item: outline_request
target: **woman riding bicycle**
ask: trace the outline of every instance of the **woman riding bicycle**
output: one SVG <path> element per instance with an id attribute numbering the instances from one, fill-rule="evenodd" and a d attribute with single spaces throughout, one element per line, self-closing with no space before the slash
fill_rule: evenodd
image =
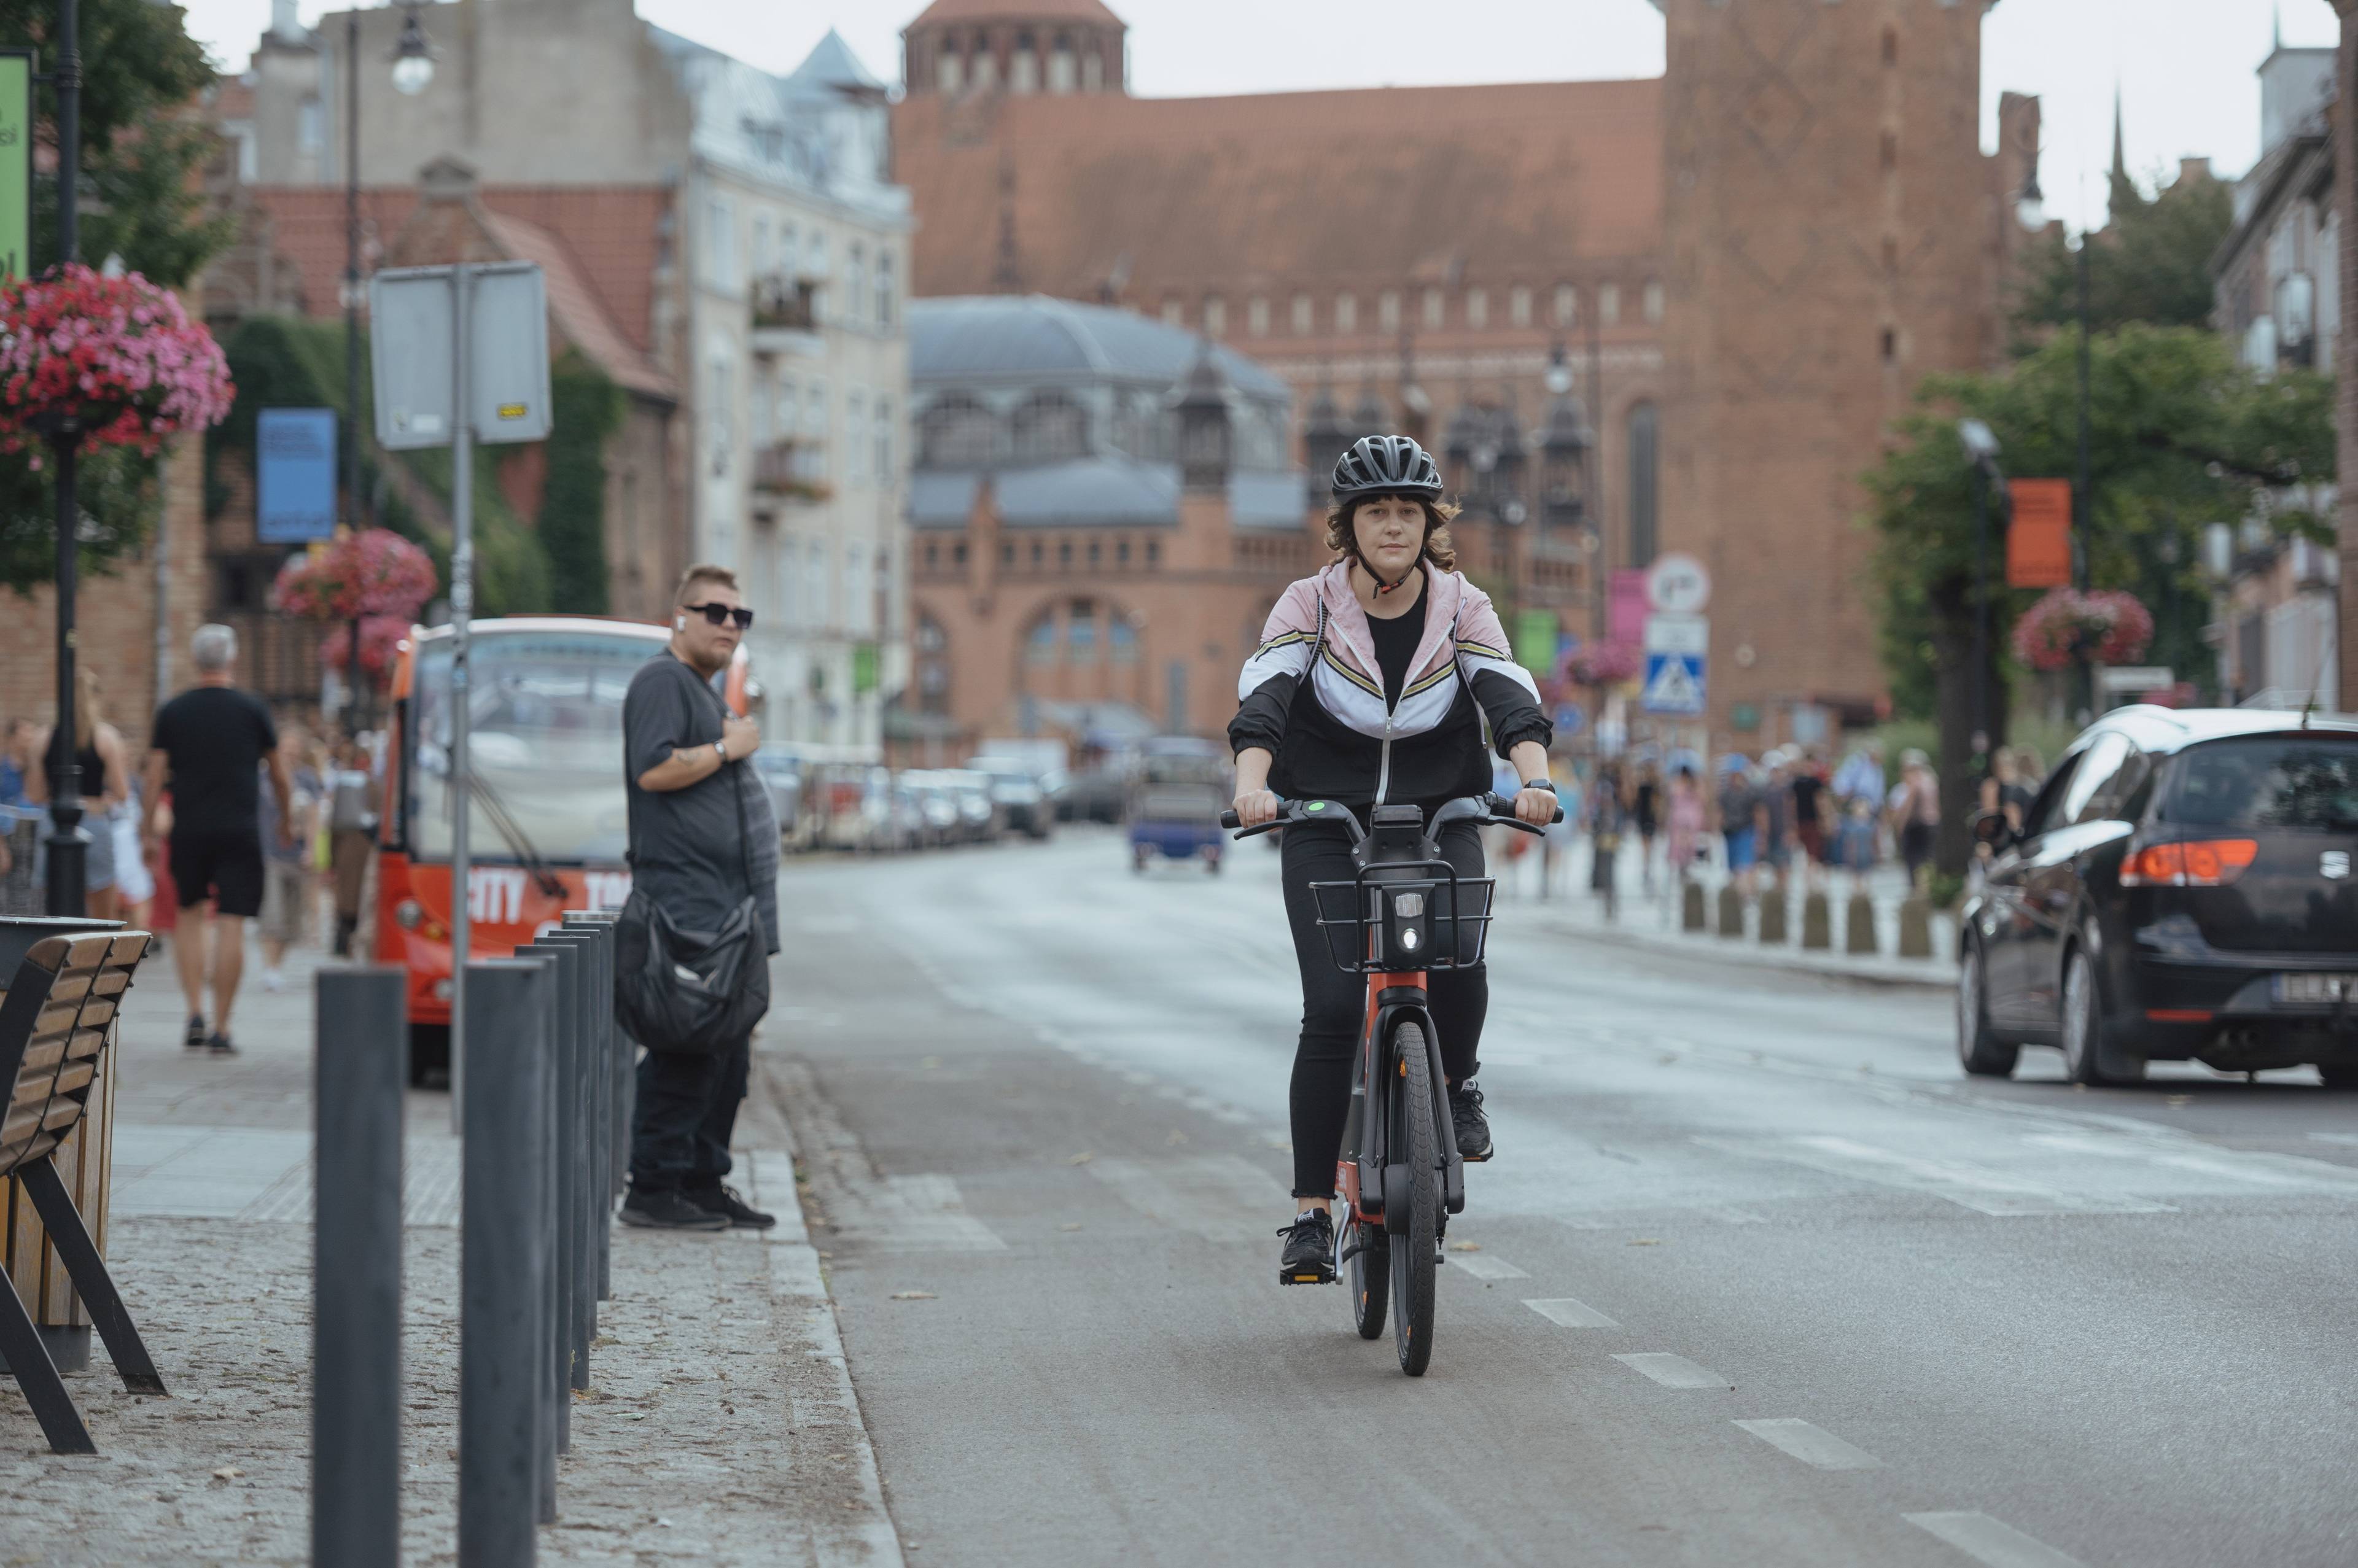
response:
<path id="1" fill-rule="evenodd" d="M 1292 584 L 1271 612 L 1260 648 L 1245 662 L 1229 736 L 1236 756 L 1238 819 L 1246 827 L 1274 820 L 1281 798 L 1335 800 L 1362 816 L 1372 804 L 1416 804 L 1429 819 L 1444 803 L 1490 790 L 1481 723 L 1524 783 L 1514 802 L 1520 821 L 1545 826 L 1557 809 L 1545 753 L 1552 732 L 1531 676 L 1515 663 L 1489 598 L 1457 573 L 1440 476 L 1429 453 L 1405 435 L 1360 438 L 1336 464 L 1326 543 L 1341 557 L 1318 574 Z M 1360 978 L 1337 968 L 1329 955 L 1311 883 L 1353 880 L 1348 835 L 1339 823 L 1292 825 L 1282 838 L 1282 884 L 1303 984 L 1303 1017 L 1289 1094 L 1298 1215 L 1285 1228 L 1281 1279 L 1333 1278 L 1334 1232 L 1329 1213 L 1365 1000 Z M 1488 989 L 1479 966 L 1434 972 L 1429 983 L 1457 1148 L 1466 1161 L 1488 1159 L 1492 1141 L 1475 1078 Z M 1476 824 L 1456 820 L 1441 832 L 1438 848 L 1461 877 L 1482 878 L 1485 860 Z"/>

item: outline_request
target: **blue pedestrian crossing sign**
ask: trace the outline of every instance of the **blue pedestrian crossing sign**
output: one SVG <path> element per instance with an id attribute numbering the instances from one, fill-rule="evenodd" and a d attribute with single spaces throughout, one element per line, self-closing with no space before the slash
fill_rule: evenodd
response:
<path id="1" fill-rule="evenodd" d="M 1640 708 L 1654 714 L 1694 716 L 1706 712 L 1706 663 L 1704 654 L 1678 652 L 1649 652 L 1647 657 Z"/>

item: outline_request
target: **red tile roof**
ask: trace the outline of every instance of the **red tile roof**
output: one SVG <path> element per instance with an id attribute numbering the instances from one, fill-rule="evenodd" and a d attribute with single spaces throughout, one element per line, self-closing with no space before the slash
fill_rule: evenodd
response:
<path id="1" fill-rule="evenodd" d="M 479 192 L 483 207 L 545 230 L 560 239 L 615 331 L 641 355 L 651 348 L 654 273 L 661 249 L 659 226 L 669 209 L 671 195 L 658 187 L 485 187 Z M 344 192 L 326 186 L 247 188 L 274 222 L 273 247 L 301 271 L 307 309 L 321 316 L 338 314 L 346 252 Z M 364 234 L 373 256 L 400 231 L 418 205 L 415 187 L 365 188 L 360 196 Z"/>
<path id="2" fill-rule="evenodd" d="M 620 332 L 565 242 L 548 229 L 487 207 L 481 215 L 492 236 L 512 259 L 538 263 L 543 270 L 549 310 L 560 332 L 621 384 L 633 390 L 676 402 L 679 396 L 676 382 Z"/>
<path id="3" fill-rule="evenodd" d="M 914 265 L 915 292 L 934 297 L 998 289 L 1003 167 L 1011 178 L 1020 287 L 1085 297 L 1126 266 L 1129 297 L 1151 310 L 1162 292 L 1341 287 L 1370 290 L 1447 276 L 1542 282 L 1565 264 L 1658 254 L 1663 242 L 1661 81 L 1632 81 L 1404 88 L 1163 100 L 1109 94 L 1010 96 L 957 102 L 914 94 L 894 107 L 895 170 L 920 215 Z"/>

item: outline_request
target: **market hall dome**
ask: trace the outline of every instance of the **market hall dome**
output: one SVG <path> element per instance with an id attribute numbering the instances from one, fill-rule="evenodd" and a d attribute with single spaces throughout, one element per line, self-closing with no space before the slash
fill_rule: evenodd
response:
<path id="1" fill-rule="evenodd" d="M 1124 93 L 1126 24 L 1098 0 L 936 0 L 904 28 L 904 79 L 907 93 L 954 98 L 1002 92 L 1017 94 Z"/>
<path id="2" fill-rule="evenodd" d="M 1290 388 L 1281 377 L 1240 353 L 1130 311 L 1039 296 L 984 296 L 911 300 L 908 308 L 911 388 L 917 448 L 910 520 L 918 529 L 961 527 L 986 474 L 1006 525 L 1174 524 L 1182 485 L 1182 397 L 1215 396 L 1224 405 L 1228 433 L 1227 489 L 1237 528 L 1299 531 L 1304 515 L 1305 479 L 1292 460 Z"/>

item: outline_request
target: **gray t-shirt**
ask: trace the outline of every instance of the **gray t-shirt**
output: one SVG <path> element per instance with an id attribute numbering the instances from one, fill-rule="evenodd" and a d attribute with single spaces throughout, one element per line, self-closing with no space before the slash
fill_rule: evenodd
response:
<path id="1" fill-rule="evenodd" d="M 623 720 L 630 860 L 634 883 L 684 928 L 714 931 L 750 891 L 756 898 L 771 954 L 780 950 L 776 892 L 778 835 L 767 793 L 747 762 L 732 759 L 714 774 L 679 790 L 649 793 L 638 784 L 639 777 L 682 748 L 708 746 L 721 739 L 726 709 L 719 695 L 668 651 L 649 660 L 633 676 L 625 697 Z"/>

